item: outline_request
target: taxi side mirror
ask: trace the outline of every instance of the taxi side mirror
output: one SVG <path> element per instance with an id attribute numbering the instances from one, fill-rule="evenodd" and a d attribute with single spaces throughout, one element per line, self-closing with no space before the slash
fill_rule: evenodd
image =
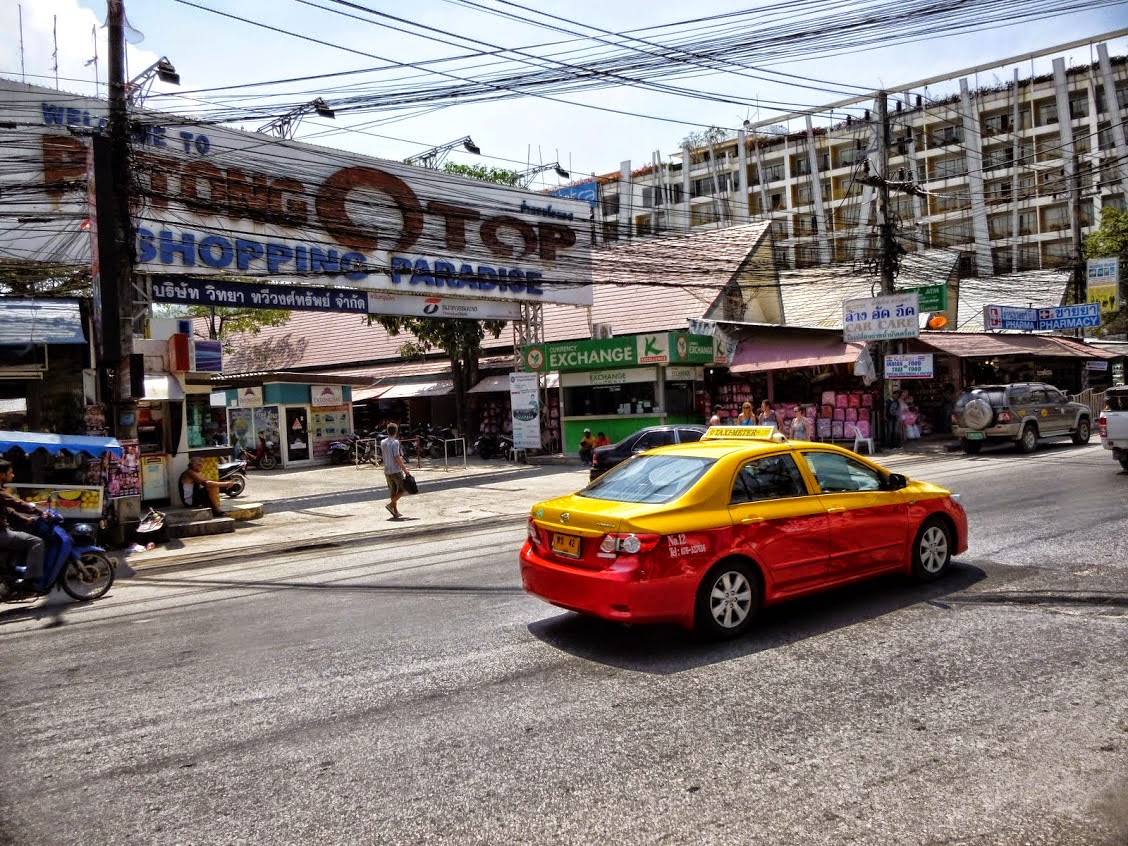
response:
<path id="1" fill-rule="evenodd" d="M 887 490 L 894 491 L 904 489 L 908 484 L 908 479 L 905 475 L 897 473 L 892 473 L 887 477 L 886 486 Z"/>

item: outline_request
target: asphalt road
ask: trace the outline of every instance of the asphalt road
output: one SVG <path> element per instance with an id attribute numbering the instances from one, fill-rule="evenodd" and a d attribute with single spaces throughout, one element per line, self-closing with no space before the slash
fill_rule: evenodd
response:
<path id="1" fill-rule="evenodd" d="M 148 574 L 120 582 L 108 597 L 90 606 L 0 610 L 0 844 L 797 844 L 1125 846 L 1128 836 L 1128 479 L 1099 447 L 1059 446 L 1025 457 L 1006 452 L 922 460 L 896 469 L 959 489 L 971 516 L 972 547 L 948 578 L 925 588 L 890 578 L 768 611 L 749 637 L 709 646 L 671 628 L 619 628 L 563 613 L 522 594 L 515 561 L 525 527 L 474 531 Z"/>

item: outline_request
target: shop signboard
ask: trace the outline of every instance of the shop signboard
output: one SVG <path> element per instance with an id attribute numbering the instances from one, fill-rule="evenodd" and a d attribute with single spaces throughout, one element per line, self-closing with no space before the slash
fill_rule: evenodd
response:
<path id="1" fill-rule="evenodd" d="M 886 379 L 930 379 L 934 377 L 934 354 L 896 354 L 886 355 L 884 359 L 884 374 Z"/>
<path id="2" fill-rule="evenodd" d="M 1119 289 L 1119 258 L 1115 257 L 1090 259 L 1086 263 L 1087 291 L 1087 302 L 1098 304 L 1102 312 L 1107 313 L 1118 311 L 1120 306 Z"/>
<path id="3" fill-rule="evenodd" d="M 637 383 L 656 382 L 656 370 L 651 367 L 626 369 L 612 369 L 575 373 L 566 373 L 561 375 L 560 380 L 561 387 L 598 387 Z"/>
<path id="4" fill-rule="evenodd" d="M 714 359 L 713 339 L 684 333 L 657 333 L 532 345 L 522 348 L 523 369 L 532 372 L 579 372 L 602 369 L 618 369 L 650 364 L 687 363 L 711 363 Z"/>
<path id="5" fill-rule="evenodd" d="M 1107 371 L 1109 367 L 1108 361 L 1104 360 L 1091 360 L 1086 363 L 1086 369 L 1090 371 Z"/>
<path id="6" fill-rule="evenodd" d="M 914 292 L 850 300 L 843 302 L 843 340 L 848 341 L 875 341 L 919 337 L 919 313 L 918 294 Z"/>
<path id="7" fill-rule="evenodd" d="M 1034 331 L 1038 329 L 1038 309 L 998 305 L 989 305 L 984 308 L 984 322 L 986 330 L 1009 330 Z"/>
<path id="8" fill-rule="evenodd" d="M 137 117 L 131 156 L 139 213 L 134 221 L 136 266 L 139 273 L 220 278 L 234 276 L 269 279 L 287 286 L 326 285 L 395 293 L 454 295 L 476 300 L 592 304 L 590 200 L 536 194 L 517 187 L 482 182 L 433 170 L 144 110 Z M 87 164 L 91 133 L 107 122 L 107 101 L 4 80 L 0 82 L 0 120 L 15 126 L 0 153 L 0 165 L 26 173 L 27 192 L 20 197 L 23 217 L 0 223 L 0 258 L 34 255 L 59 263 L 90 265 L 90 239 L 69 237 L 73 222 L 88 215 Z"/>
<path id="9" fill-rule="evenodd" d="M 704 378 L 704 367 L 682 366 L 667 366 L 665 369 L 665 377 L 667 382 L 674 381 L 702 381 Z"/>
<path id="10" fill-rule="evenodd" d="M 984 310 L 985 327 L 990 330 L 1051 331 L 1068 329 L 1100 327 L 1100 312 L 1101 306 L 1097 303 L 1082 304 L 1045 308 L 1026 308 L 998 305 L 987 305 Z"/>
<path id="11" fill-rule="evenodd" d="M 339 385 L 311 385 L 311 405 L 315 407 L 332 406 L 340 406 L 344 404 L 343 393 L 343 387 Z"/>
<path id="12" fill-rule="evenodd" d="M 509 375 L 513 438 L 514 449 L 537 449 L 541 447 L 539 386 L 539 377 L 536 373 L 514 372 Z"/>
<path id="13" fill-rule="evenodd" d="M 237 403 L 237 407 L 242 408 L 260 408 L 264 406 L 263 393 L 263 388 L 260 386 L 247 386 L 238 389 Z"/>
<path id="14" fill-rule="evenodd" d="M 910 288 L 898 289 L 898 293 L 905 293 L 916 292 L 919 299 L 919 311 L 923 313 L 943 311 L 947 309 L 947 284 L 940 284 Z"/>

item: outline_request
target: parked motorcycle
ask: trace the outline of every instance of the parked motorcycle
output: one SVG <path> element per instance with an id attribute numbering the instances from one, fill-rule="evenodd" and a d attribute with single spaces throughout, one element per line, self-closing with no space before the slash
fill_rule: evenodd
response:
<path id="1" fill-rule="evenodd" d="M 267 440 L 264 434 L 260 433 L 257 449 L 253 452 L 248 449 L 244 448 L 239 458 L 245 461 L 247 468 L 269 470 L 273 469 L 277 466 L 278 460 L 274 453 L 274 445 L 272 441 Z"/>
<path id="2" fill-rule="evenodd" d="M 35 583 L 24 578 L 25 569 L 22 558 L 16 553 L 0 557 L 0 601 L 5 602 L 24 600 L 48 593 L 57 585 L 73 598 L 80 601 L 89 601 L 102 597 L 114 583 L 116 562 L 107 556 L 104 549 L 96 545 L 95 528 L 91 523 L 79 523 L 67 529 L 63 527 L 63 518 L 56 511 L 48 511 L 35 521 L 32 531 L 45 540 L 44 573 Z"/>
<path id="3" fill-rule="evenodd" d="M 223 482 L 229 481 L 233 483 L 229 488 L 223 490 L 224 494 L 231 498 L 239 497 L 245 490 L 247 482 L 246 472 L 247 468 L 247 461 L 243 459 L 234 459 L 218 464 L 218 481 Z"/>
<path id="4" fill-rule="evenodd" d="M 498 436 L 487 434 L 481 434 L 475 442 L 473 446 L 473 452 L 483 460 L 488 460 L 501 454 L 500 442 Z"/>
<path id="5" fill-rule="evenodd" d="M 382 463 L 382 456 L 379 448 L 379 444 L 385 436 L 379 432 L 366 434 L 360 433 L 353 433 L 341 440 L 330 443 L 329 454 L 330 463 L 335 464 L 354 463 L 359 464 L 367 462 L 375 466 Z"/>

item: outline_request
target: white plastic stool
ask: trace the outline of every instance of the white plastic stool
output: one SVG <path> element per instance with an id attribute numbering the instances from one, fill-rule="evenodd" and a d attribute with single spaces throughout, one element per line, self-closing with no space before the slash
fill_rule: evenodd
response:
<path id="1" fill-rule="evenodd" d="M 859 445 L 866 444 L 868 454 L 873 455 L 875 450 L 873 437 L 864 437 L 856 426 L 850 424 L 849 428 L 853 430 L 854 438 L 853 451 L 859 454 Z"/>
<path id="2" fill-rule="evenodd" d="M 525 448 L 510 448 L 510 460 L 515 462 L 519 461 L 523 463 L 527 463 L 527 453 Z"/>

